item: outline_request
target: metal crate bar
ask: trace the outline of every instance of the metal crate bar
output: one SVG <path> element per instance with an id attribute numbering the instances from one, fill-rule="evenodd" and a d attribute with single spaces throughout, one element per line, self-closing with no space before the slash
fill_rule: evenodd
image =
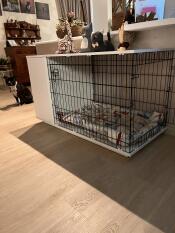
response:
<path id="1" fill-rule="evenodd" d="M 165 131 L 168 122 L 174 123 L 175 113 L 175 99 L 174 68 L 174 50 L 166 51 L 149 52 L 125 54 L 126 55 L 110 54 L 101 56 L 97 55 L 87 56 L 55 56 L 47 58 L 49 72 L 50 88 L 52 99 L 55 124 L 62 128 L 91 139 L 112 149 L 128 156 L 132 155 L 157 136 Z"/>

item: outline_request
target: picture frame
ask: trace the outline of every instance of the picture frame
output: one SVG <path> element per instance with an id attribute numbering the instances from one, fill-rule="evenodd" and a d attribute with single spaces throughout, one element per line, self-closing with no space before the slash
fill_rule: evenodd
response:
<path id="1" fill-rule="evenodd" d="M 31 14 L 35 14 L 35 5 L 34 0 L 18 0 L 20 1 L 20 5 L 21 13 Z"/>
<path id="2" fill-rule="evenodd" d="M 49 4 L 45 3 L 35 2 L 36 12 L 37 19 L 50 20 L 50 19 Z"/>
<path id="3" fill-rule="evenodd" d="M 20 12 L 20 8 L 18 0 L 2 0 L 2 5 L 3 11 L 16 12 Z"/>

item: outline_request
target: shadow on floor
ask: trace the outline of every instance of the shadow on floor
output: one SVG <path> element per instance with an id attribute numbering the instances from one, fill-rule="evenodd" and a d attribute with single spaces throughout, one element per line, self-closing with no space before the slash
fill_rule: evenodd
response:
<path id="1" fill-rule="evenodd" d="M 40 152 L 48 158 L 61 166 L 80 178 L 137 215 L 148 222 L 167 233 L 175 232 L 175 147 L 175 138 L 171 136 L 165 135 L 162 136 L 144 149 L 131 159 L 127 159 L 117 155 L 96 145 L 81 139 L 48 125 L 44 123 L 39 123 L 28 129 L 22 129 L 12 133 L 21 140 Z"/>
<path id="2" fill-rule="evenodd" d="M 0 107 L 0 111 L 8 111 L 12 108 L 14 107 L 18 107 L 19 105 L 15 103 L 16 104 L 10 104 L 6 106 L 2 107 Z"/>

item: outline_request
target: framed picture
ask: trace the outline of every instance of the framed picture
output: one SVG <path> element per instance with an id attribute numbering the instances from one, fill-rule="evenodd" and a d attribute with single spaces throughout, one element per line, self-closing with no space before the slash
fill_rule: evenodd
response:
<path id="1" fill-rule="evenodd" d="M 45 3 L 35 2 L 36 10 L 36 15 L 38 19 L 50 20 L 49 5 Z"/>
<path id="2" fill-rule="evenodd" d="M 20 9 L 18 0 L 2 0 L 2 6 L 4 11 L 15 12 L 20 12 Z"/>
<path id="3" fill-rule="evenodd" d="M 2 14 L 1 3 L 0 4 L 0 16 L 2 16 Z"/>
<path id="4" fill-rule="evenodd" d="M 20 3 L 21 13 L 35 14 L 35 9 L 34 0 L 20 0 Z"/>
<path id="5" fill-rule="evenodd" d="M 160 20 L 164 18 L 164 12 L 165 4 L 165 0 L 136 0 L 135 9 L 136 16 L 135 14 L 136 20 L 138 22 L 143 21 Z"/>

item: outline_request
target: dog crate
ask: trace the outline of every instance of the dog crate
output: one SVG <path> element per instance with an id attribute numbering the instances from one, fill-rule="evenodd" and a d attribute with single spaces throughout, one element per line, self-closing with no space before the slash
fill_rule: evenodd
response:
<path id="1" fill-rule="evenodd" d="M 174 51 L 165 50 L 161 51 L 157 51 L 129 52 L 121 56 L 115 52 L 109 53 L 97 53 L 69 55 L 64 55 L 47 57 L 47 61 L 49 73 L 50 88 L 52 100 L 55 125 L 67 131 L 101 145 L 126 156 L 130 157 L 166 130 L 168 122 L 174 122 L 174 104 L 175 97 L 172 99 L 174 87 Z"/>

